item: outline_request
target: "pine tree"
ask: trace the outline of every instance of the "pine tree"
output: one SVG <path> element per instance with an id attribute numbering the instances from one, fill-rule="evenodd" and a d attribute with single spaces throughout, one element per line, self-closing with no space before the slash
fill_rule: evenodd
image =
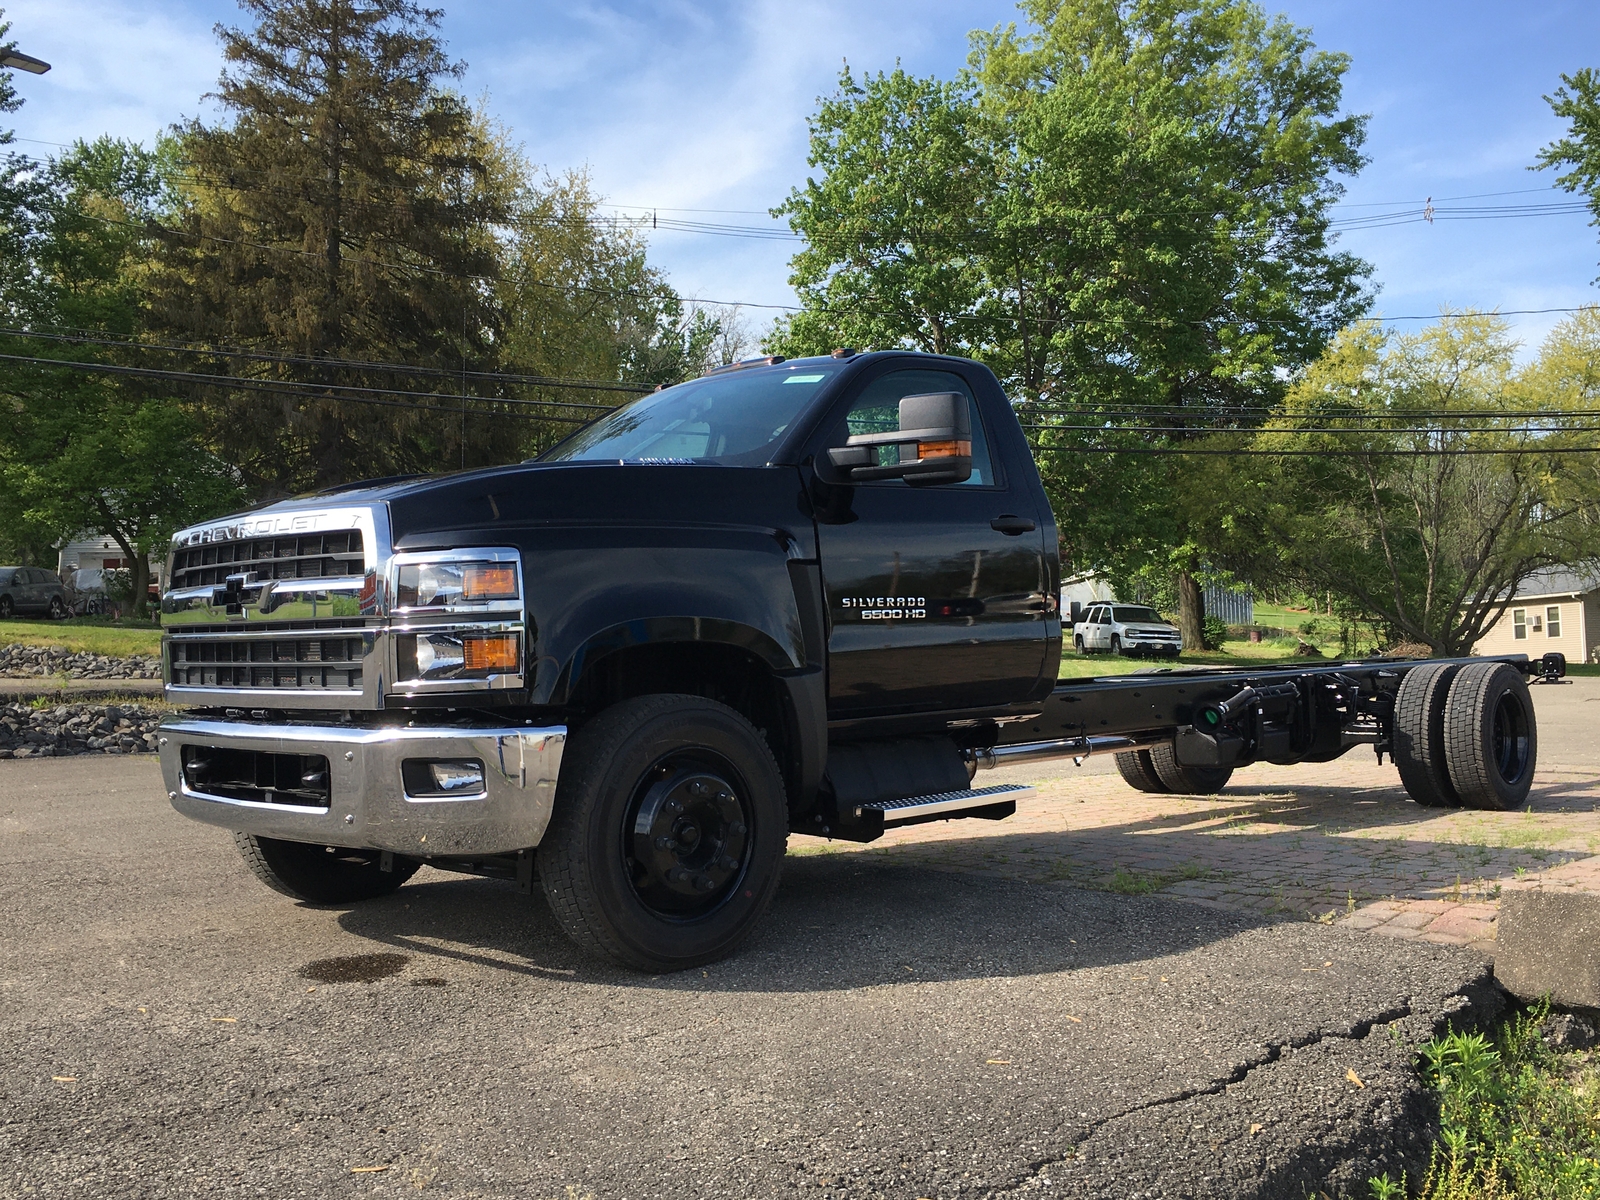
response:
<path id="1" fill-rule="evenodd" d="M 311 361 L 233 367 L 261 378 L 328 390 L 337 385 L 455 393 L 461 380 L 436 373 L 491 366 L 500 323 L 494 299 L 501 252 L 495 229 L 510 213 L 513 184 L 493 170 L 493 148 L 482 124 L 449 85 L 463 69 L 448 61 L 437 33 L 440 14 L 405 0 L 241 0 L 256 22 L 252 30 L 218 27 L 227 63 L 216 96 L 227 116 L 219 125 L 194 120 L 181 128 L 183 211 L 171 235 L 157 311 L 168 330 L 209 345 L 246 347 Z M 471 438 L 454 402 L 358 403 L 349 391 L 271 395 L 210 389 L 200 393 L 218 440 L 255 488 L 269 491 L 329 486 L 360 477 L 461 466 L 468 439 L 488 458 L 484 437 Z M 348 364 L 377 361 L 436 370 L 407 378 Z"/>

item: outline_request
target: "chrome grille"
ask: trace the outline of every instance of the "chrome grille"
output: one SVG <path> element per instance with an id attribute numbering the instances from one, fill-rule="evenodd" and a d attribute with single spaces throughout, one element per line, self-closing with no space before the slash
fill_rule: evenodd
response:
<path id="1" fill-rule="evenodd" d="M 363 637 L 359 635 L 336 636 L 249 638 L 210 637 L 192 640 L 177 637 L 169 643 L 170 682 L 172 686 L 253 689 L 361 690 Z"/>
<path id="2" fill-rule="evenodd" d="M 361 530 L 353 529 L 329 533 L 262 538 L 213 543 L 174 551 L 170 588 L 179 589 L 224 584 L 230 575 L 254 573 L 259 580 L 358 578 L 364 574 L 363 542 Z"/>

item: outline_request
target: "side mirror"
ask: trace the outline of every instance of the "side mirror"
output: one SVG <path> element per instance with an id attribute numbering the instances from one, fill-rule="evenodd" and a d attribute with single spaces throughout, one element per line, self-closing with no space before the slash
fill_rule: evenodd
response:
<path id="1" fill-rule="evenodd" d="M 903 397 L 899 403 L 899 431 L 851 436 L 844 446 L 827 451 L 828 462 L 850 483 L 889 479 L 903 479 L 912 486 L 960 483 L 970 478 L 972 462 L 970 408 L 966 397 L 959 393 L 931 393 Z M 898 446 L 899 462 L 879 465 L 877 458 L 877 446 Z"/>

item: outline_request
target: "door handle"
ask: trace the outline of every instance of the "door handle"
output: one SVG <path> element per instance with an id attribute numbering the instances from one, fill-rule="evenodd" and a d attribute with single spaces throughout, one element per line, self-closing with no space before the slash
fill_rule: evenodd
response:
<path id="1" fill-rule="evenodd" d="M 1034 531 L 1037 527 L 1034 520 L 1024 517 L 1009 514 L 1000 516 L 990 522 L 991 528 L 1009 536 L 1015 536 Z"/>

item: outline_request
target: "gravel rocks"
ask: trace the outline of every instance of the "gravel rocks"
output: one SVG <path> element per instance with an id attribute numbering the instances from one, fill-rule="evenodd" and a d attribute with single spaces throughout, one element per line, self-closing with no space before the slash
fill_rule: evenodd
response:
<path id="1" fill-rule="evenodd" d="M 159 658 L 142 656 L 123 658 L 80 652 L 72 652 L 60 647 L 43 647 L 14 643 L 0 647 L 0 677 L 51 677 L 61 675 L 73 678 L 92 679 L 156 679 L 161 677 L 161 666 Z"/>
<path id="2" fill-rule="evenodd" d="M 25 704 L 0 706 L 0 759 L 95 754 L 129 754 L 154 753 L 157 745 L 156 729 L 162 714 L 156 710 L 129 705 L 103 704 L 65 704 L 37 710 Z"/>

